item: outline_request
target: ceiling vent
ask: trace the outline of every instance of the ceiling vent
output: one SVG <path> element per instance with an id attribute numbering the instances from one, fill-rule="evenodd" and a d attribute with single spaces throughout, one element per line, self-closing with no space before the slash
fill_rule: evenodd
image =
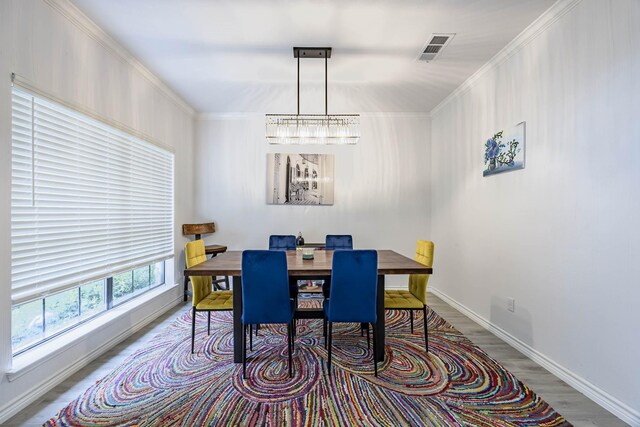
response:
<path id="1" fill-rule="evenodd" d="M 432 34 L 432 35 L 419 57 L 418 60 L 426 62 L 430 62 L 435 60 L 442 52 L 446 46 L 450 43 L 455 34 L 453 33 L 446 34 L 442 33 Z"/>

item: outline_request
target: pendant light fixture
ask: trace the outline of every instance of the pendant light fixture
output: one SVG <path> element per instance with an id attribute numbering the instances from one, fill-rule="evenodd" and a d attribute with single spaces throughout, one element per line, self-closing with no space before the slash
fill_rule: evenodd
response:
<path id="1" fill-rule="evenodd" d="M 297 60 L 297 114 L 266 114 L 266 139 L 271 144 L 336 144 L 341 145 L 357 143 L 360 137 L 360 116 L 356 114 L 340 114 L 328 115 L 327 70 L 328 60 L 331 56 L 332 47 L 293 47 L 294 56 Z M 319 59 L 325 58 L 325 114 L 300 114 L 300 58 Z"/>

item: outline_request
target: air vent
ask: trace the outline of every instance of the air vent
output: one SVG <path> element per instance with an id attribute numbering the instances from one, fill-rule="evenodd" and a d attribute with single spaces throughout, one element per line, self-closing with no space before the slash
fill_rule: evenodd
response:
<path id="1" fill-rule="evenodd" d="M 431 44 L 427 46 L 423 53 L 438 53 L 442 47 L 443 46 L 437 45 L 431 45 Z"/>
<path id="2" fill-rule="evenodd" d="M 422 53 L 418 59 L 421 61 L 430 62 L 436 59 L 441 53 L 444 49 L 444 47 L 448 45 L 455 34 L 454 33 L 446 34 L 441 33 L 437 34 L 432 34 L 430 40 L 424 48 Z"/>
<path id="3" fill-rule="evenodd" d="M 436 45 L 443 45 L 448 41 L 449 37 L 450 36 L 444 35 L 440 35 L 442 36 L 434 36 L 430 42 L 429 44 Z"/>

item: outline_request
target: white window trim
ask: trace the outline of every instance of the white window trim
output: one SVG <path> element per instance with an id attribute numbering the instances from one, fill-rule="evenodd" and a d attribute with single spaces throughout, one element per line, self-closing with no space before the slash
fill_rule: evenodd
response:
<path id="1" fill-rule="evenodd" d="M 71 348 L 85 341 L 87 336 L 105 327 L 136 309 L 139 305 L 144 304 L 166 293 L 181 289 L 179 282 L 170 285 L 164 284 L 152 289 L 137 297 L 101 314 L 95 318 L 84 323 L 63 334 L 14 357 L 11 369 L 6 372 L 6 376 L 9 382 L 13 382 L 54 358 L 59 356 Z M 123 331 L 116 336 L 86 354 L 83 358 L 87 363 L 119 342 L 136 332 L 159 314 L 155 311 L 133 327 Z M 182 292 L 179 297 L 162 308 L 169 308 L 182 300 Z"/>

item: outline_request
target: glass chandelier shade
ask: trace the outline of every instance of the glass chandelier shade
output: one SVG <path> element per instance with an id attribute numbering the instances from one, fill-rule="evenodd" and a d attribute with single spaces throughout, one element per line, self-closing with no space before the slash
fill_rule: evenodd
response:
<path id="1" fill-rule="evenodd" d="M 300 115 L 296 114 L 266 114 L 266 139 L 271 144 L 285 144 L 289 145 L 302 144 L 329 144 L 341 145 L 356 144 L 360 137 L 360 117 L 356 114 L 329 115 L 307 114 Z"/>
<path id="2" fill-rule="evenodd" d="M 297 114 L 266 114 L 266 139 L 271 144 L 297 145 L 302 144 L 332 144 L 341 145 L 356 144 L 360 137 L 360 116 L 356 114 L 338 114 L 332 115 L 328 114 L 327 77 L 327 61 L 331 54 L 331 47 L 322 48 L 314 47 L 294 47 L 294 58 L 297 58 L 298 73 L 297 80 Z M 325 66 L 325 114 L 300 114 L 300 58 L 324 58 Z"/>

